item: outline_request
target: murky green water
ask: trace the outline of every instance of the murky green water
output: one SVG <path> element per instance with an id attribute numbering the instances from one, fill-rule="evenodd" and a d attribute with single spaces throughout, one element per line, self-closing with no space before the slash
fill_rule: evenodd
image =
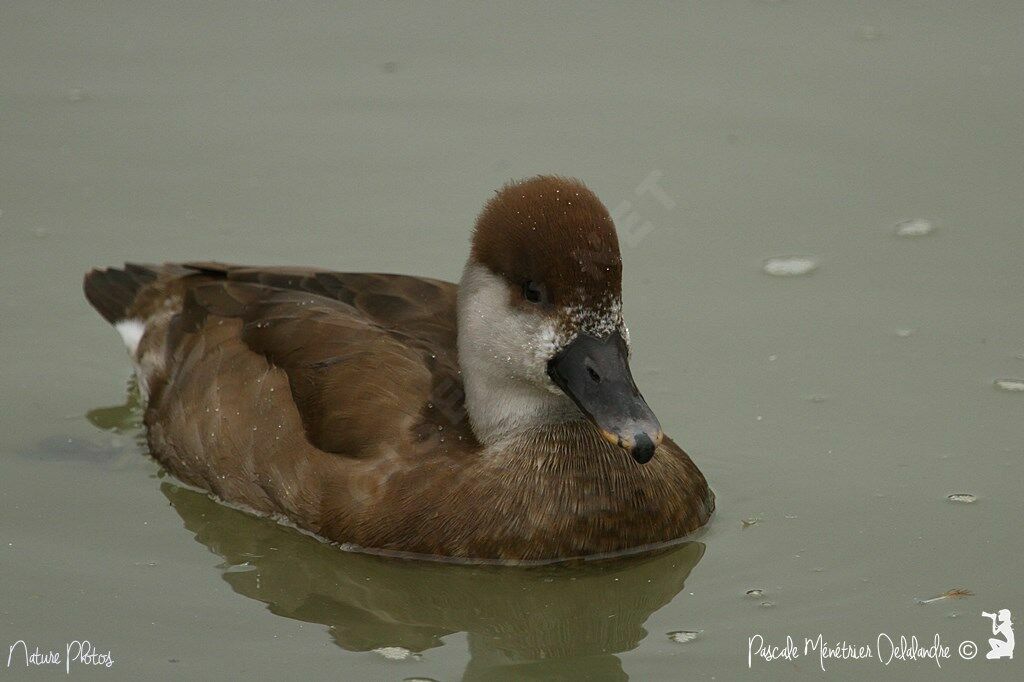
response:
<path id="1" fill-rule="evenodd" d="M 0 17 L 0 653 L 20 638 L 44 650 L 86 637 L 115 658 L 114 667 L 72 671 L 97 678 L 287 676 L 294 679 L 498 679 L 869 678 L 884 672 L 877 660 L 833 661 L 822 675 L 816 655 L 746 667 L 749 636 L 875 643 L 879 633 L 942 637 L 951 659 L 890 664 L 884 671 L 902 677 L 1021 678 L 1021 661 L 984 661 L 991 624 L 980 612 L 1009 608 L 1023 623 L 1024 392 L 1012 390 L 1024 372 L 1024 5 L 1008 2 L 737 2 L 618 7 L 519 5 L 504 9 L 391 3 L 372 8 L 238 3 L 2 3 Z M 128 364 L 116 336 L 82 300 L 79 278 L 92 265 L 198 258 L 458 277 L 476 210 L 503 181 L 540 172 L 579 175 L 603 197 L 623 230 L 626 301 L 638 382 L 666 428 L 697 460 L 718 495 L 719 512 L 699 542 L 633 562 L 540 571 L 424 565 L 349 555 L 176 486 L 144 454 L 135 413 L 124 407 Z M 62 675 L 62 670 L 28 670 L 1 657 L 2 674 Z M 808 275 L 769 276 L 766 258 L 804 256 L 768 266 L 775 273 L 815 266 Z M 978 660 L 963 662 L 956 646 L 966 638 L 980 645 Z M 959 586 L 974 596 L 918 604 Z M 949 502 L 958 493 L 976 495 L 974 504 Z"/>

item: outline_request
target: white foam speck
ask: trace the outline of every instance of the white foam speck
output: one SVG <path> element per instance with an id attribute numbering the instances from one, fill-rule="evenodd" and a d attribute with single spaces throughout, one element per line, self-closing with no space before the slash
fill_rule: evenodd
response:
<path id="1" fill-rule="evenodd" d="M 806 256 L 781 256 L 767 259 L 764 263 L 763 268 L 764 272 L 773 276 L 796 276 L 808 274 L 815 270 L 818 264 L 816 260 L 812 257 Z"/>
<path id="2" fill-rule="evenodd" d="M 417 658 L 419 656 L 407 648 L 396 646 L 373 648 L 373 652 L 389 660 L 402 661 Z"/>
<path id="3" fill-rule="evenodd" d="M 693 631 L 685 630 L 679 631 L 669 632 L 668 636 L 671 641 L 681 644 L 691 642 L 698 638 L 702 631 L 700 630 Z"/>
<path id="4" fill-rule="evenodd" d="M 994 382 L 996 387 L 1002 390 L 1010 392 L 1024 392 L 1024 380 L 1014 379 L 999 379 Z"/>
<path id="5" fill-rule="evenodd" d="M 897 236 L 906 237 L 916 237 L 928 235 L 934 231 L 934 225 L 931 221 L 924 219 L 910 219 L 898 223 L 895 227 L 895 232 Z"/>

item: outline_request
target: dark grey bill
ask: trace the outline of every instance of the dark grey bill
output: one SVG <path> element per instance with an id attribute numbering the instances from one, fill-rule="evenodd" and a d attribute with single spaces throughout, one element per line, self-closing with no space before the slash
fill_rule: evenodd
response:
<path id="1" fill-rule="evenodd" d="M 605 439 L 629 452 L 637 462 L 646 463 L 651 459 L 663 436 L 659 422 L 636 387 L 629 368 L 627 347 L 623 338 L 617 331 L 603 338 L 581 334 L 549 361 L 547 371 L 552 380 L 570 397 L 583 413 L 598 429 Z"/>

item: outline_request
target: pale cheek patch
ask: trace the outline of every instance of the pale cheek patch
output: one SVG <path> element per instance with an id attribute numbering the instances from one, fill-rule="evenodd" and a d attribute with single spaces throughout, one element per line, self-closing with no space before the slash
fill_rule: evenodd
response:
<path id="1" fill-rule="evenodd" d="M 564 339 L 559 335 L 553 322 L 548 322 L 541 329 L 534 346 L 535 360 L 537 364 L 546 364 L 564 345 Z"/>
<path id="2" fill-rule="evenodd" d="M 564 334 L 559 332 L 554 321 L 550 321 L 544 324 L 533 346 L 534 354 L 534 360 L 533 364 L 537 369 L 536 381 L 551 393 L 560 394 L 561 390 L 553 383 L 547 375 L 548 362 L 563 348 L 572 340 Z"/>

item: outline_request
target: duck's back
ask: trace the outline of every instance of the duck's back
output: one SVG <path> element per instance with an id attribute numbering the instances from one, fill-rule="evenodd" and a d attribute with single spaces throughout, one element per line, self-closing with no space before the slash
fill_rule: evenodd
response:
<path id="1" fill-rule="evenodd" d="M 466 419 L 456 353 L 455 285 L 435 280 L 394 275 L 339 273 L 293 268 L 252 268 L 199 263 L 157 266 L 128 265 L 124 270 L 94 270 L 85 277 L 86 298 L 123 334 L 148 399 L 145 416 L 152 454 L 177 477 L 258 512 L 283 514 L 301 526 L 320 534 L 341 515 L 359 516 L 360 500 L 372 500 L 381 480 L 417 458 L 460 460 L 479 449 Z"/>

